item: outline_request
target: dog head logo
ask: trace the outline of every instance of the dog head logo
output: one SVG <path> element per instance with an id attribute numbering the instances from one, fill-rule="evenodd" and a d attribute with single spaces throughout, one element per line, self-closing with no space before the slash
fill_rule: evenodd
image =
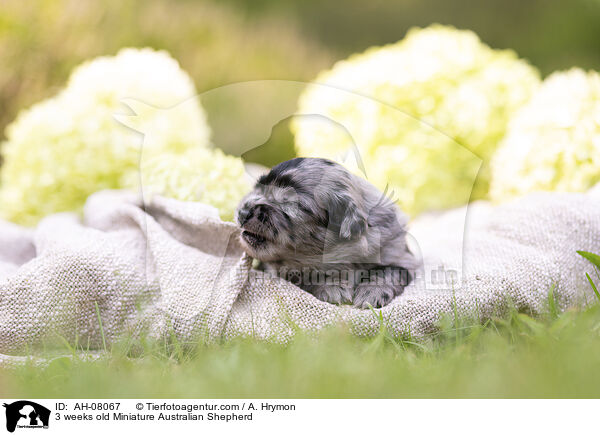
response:
<path id="1" fill-rule="evenodd" d="M 164 140 L 162 128 L 169 119 L 177 119 L 193 112 L 200 102 L 210 123 L 210 141 L 231 155 L 243 157 L 269 142 L 275 136 L 275 127 L 291 119 L 295 143 L 317 144 L 325 137 L 329 147 L 308 146 L 300 153 L 306 156 L 319 156 L 339 163 L 353 174 L 366 179 L 383 193 L 359 214 L 350 204 L 343 209 L 352 212 L 347 216 L 339 212 L 339 206 L 326 211 L 343 219 L 332 226 L 352 243 L 339 243 L 333 239 L 323 238 L 323 263 L 350 263 L 350 258 L 359 255 L 361 263 L 379 263 L 387 251 L 382 251 L 382 237 L 388 230 L 376 225 L 371 227 L 369 239 L 353 236 L 370 221 L 377 220 L 377 211 L 392 209 L 381 205 L 398 202 L 402 209 L 412 207 L 416 211 L 422 204 L 426 210 L 439 208 L 437 199 L 427 206 L 416 201 L 434 191 L 439 198 L 450 197 L 458 204 L 468 204 L 482 162 L 480 157 L 428 123 L 383 102 L 343 89 L 322 84 L 277 80 L 263 80 L 231 84 L 213 89 L 168 108 L 158 108 L 133 98 L 120 100 L 129 111 L 113 115 L 116 120 L 143 136 L 143 146 L 139 162 L 139 187 L 142 202 L 154 195 L 172 196 L 174 186 L 194 197 L 199 192 L 213 187 L 209 185 L 191 188 L 196 180 L 192 176 L 189 183 L 177 172 L 171 177 L 150 165 Z M 427 243 L 428 224 L 411 228 L 407 238 L 413 253 L 424 259 L 431 259 L 418 268 L 426 288 L 433 290 L 457 290 L 462 282 L 461 267 L 457 267 L 452 279 L 439 279 L 438 242 Z M 452 158 L 464 163 L 466 169 L 459 173 L 444 170 L 444 163 L 423 189 L 408 188 L 403 184 L 402 167 L 418 167 L 426 156 L 447 156 L 428 142 L 433 140 L 451 151 Z M 350 109 L 346 110 L 329 109 L 327 103 L 297 106 L 301 95 L 319 94 L 318 102 L 332 102 Z M 456 211 L 456 240 L 464 240 L 468 206 Z M 411 132 L 411 140 L 424 143 L 417 153 L 396 136 L 398 129 Z M 193 174 L 195 165 L 188 153 L 181 153 L 184 170 Z M 266 236 L 247 229 L 252 242 L 261 243 Z M 331 183 L 314 183 L 325 194 L 338 192 L 331 189 Z M 251 170 L 248 174 L 253 183 L 258 182 L 265 171 Z M 374 138 L 383 143 L 381 154 L 371 149 Z M 379 125 L 376 121 L 380 113 L 385 113 L 386 125 Z M 283 189 L 290 194 L 287 202 L 293 205 L 295 194 L 289 189 Z M 223 241 L 221 254 L 223 259 L 229 242 Z M 414 176 L 420 184 L 427 177 L 419 173 Z M 159 175 L 155 183 L 151 182 L 153 170 Z M 462 243 L 456 256 L 462 260 Z M 333 202 L 323 202 L 324 206 L 337 205 Z M 271 257 L 281 256 L 271 251 Z M 323 177 L 332 172 L 322 171 Z M 295 234 L 297 241 L 305 240 Z M 457 192 L 455 185 L 463 186 Z"/>
<path id="2" fill-rule="evenodd" d="M 50 415 L 51 411 L 45 407 L 34 402 L 23 400 L 21 401 L 17 401 L 10 404 L 4 404 L 6 416 L 6 427 L 9 432 L 14 432 L 16 428 L 48 428 Z"/>

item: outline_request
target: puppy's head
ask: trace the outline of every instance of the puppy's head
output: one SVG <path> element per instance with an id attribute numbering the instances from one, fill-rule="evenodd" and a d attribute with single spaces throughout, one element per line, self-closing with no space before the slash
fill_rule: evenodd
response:
<path id="1" fill-rule="evenodd" d="M 326 159 L 310 158 L 296 158 L 277 165 L 270 172 L 259 179 L 254 189 L 241 201 L 236 214 L 236 220 L 242 230 L 241 238 L 243 246 L 251 257 L 268 262 L 294 258 L 300 261 L 322 257 L 325 244 L 358 239 L 367 228 L 367 218 L 361 196 L 351 174 L 340 165 Z"/>

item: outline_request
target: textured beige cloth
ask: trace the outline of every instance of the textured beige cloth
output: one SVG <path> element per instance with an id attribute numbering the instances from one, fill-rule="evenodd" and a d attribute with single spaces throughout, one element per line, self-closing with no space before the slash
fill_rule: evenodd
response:
<path id="1" fill-rule="evenodd" d="M 289 283 L 251 269 L 251 260 L 242 253 L 234 224 L 221 222 L 212 207 L 157 197 L 143 207 L 135 194 L 107 191 L 89 197 L 82 221 L 73 214 L 59 214 L 44 219 L 34 231 L 0 221 L 0 364 L 8 364 L 58 338 L 93 349 L 103 348 L 98 312 L 108 345 L 123 334 L 149 334 L 157 339 L 174 333 L 181 342 L 214 341 L 244 335 L 281 342 L 288 340 L 297 328 L 313 330 L 338 322 L 346 323 L 353 333 L 363 336 L 376 334 L 381 325 L 372 311 L 325 303 Z M 380 312 L 391 333 L 420 336 L 434 331 L 441 314 L 454 312 L 454 302 L 459 314 L 480 316 L 481 320 L 503 311 L 509 298 L 519 309 L 536 314 L 546 309 L 548 291 L 554 284 L 558 305 L 562 308 L 594 299 L 584 274 L 592 271 L 591 265 L 576 254 L 575 250 L 600 251 L 600 188 L 585 194 L 537 193 L 512 203 L 496 207 L 480 202 L 463 209 L 422 217 L 411 225 L 412 245 L 425 262 L 415 282 Z M 438 270 L 443 266 L 447 283 L 431 274 Z"/>

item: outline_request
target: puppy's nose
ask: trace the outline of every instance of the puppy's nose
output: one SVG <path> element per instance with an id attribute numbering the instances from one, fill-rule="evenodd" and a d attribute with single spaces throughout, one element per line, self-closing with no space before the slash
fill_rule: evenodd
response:
<path id="1" fill-rule="evenodd" d="M 247 223 L 252 220 L 257 220 L 264 224 L 267 222 L 269 213 L 269 206 L 263 204 L 259 204 L 253 206 L 249 208 L 243 208 L 239 210 L 238 215 L 238 221 L 241 227 Z"/>
<path id="2" fill-rule="evenodd" d="M 239 210 L 238 215 L 238 221 L 241 226 L 242 226 L 251 218 L 253 213 L 251 209 L 243 208 Z"/>

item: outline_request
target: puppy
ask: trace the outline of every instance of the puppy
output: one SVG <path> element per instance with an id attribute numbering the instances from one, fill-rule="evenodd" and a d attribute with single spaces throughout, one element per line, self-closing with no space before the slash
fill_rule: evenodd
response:
<path id="1" fill-rule="evenodd" d="M 385 306 L 407 286 L 413 278 L 417 263 L 406 244 L 405 217 L 394 203 L 370 183 L 352 174 L 339 164 L 329 160 L 317 158 L 296 158 L 276 165 L 268 174 L 261 177 L 252 191 L 242 199 L 236 212 L 236 220 L 242 231 L 240 236 L 243 247 L 250 256 L 260 260 L 262 269 L 290 281 L 324 301 L 337 304 L 346 303 L 362 308 Z"/>

